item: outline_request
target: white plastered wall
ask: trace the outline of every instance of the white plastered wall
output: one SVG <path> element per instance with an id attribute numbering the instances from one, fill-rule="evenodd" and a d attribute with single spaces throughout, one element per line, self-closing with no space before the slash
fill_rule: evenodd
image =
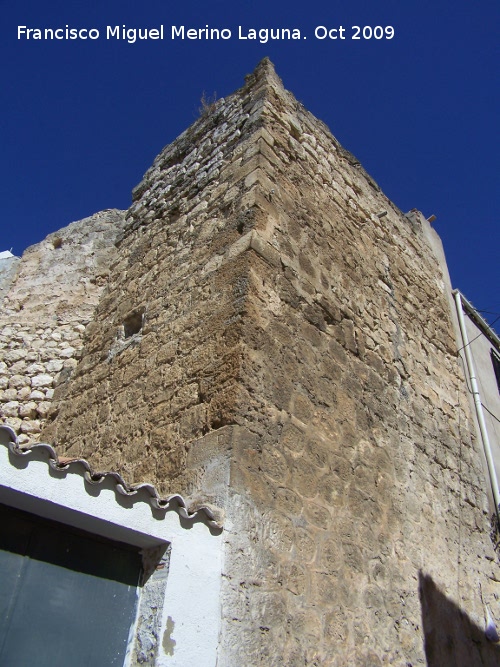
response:
<path id="1" fill-rule="evenodd" d="M 220 603 L 222 534 L 210 529 L 205 522 L 182 519 L 175 510 L 155 510 L 144 497 L 120 497 L 111 478 L 96 487 L 86 482 L 78 470 L 78 464 L 73 464 L 68 471 L 52 470 L 40 449 L 22 457 L 9 451 L 7 432 L 0 429 L 0 502 L 113 539 L 132 544 L 159 555 L 170 544 L 170 559 L 166 585 L 161 588 L 163 606 L 157 617 L 156 627 L 157 643 L 154 660 L 144 663 L 167 667 L 215 667 L 220 626 Z M 148 586 L 154 585 L 156 578 L 155 572 L 144 585 L 140 594 L 143 601 L 148 599 Z M 127 666 L 135 664 L 135 652 L 131 644 L 126 661 Z M 131 632 L 131 643 L 137 641 L 137 632 Z M 140 614 L 147 614 L 147 610 L 140 608 Z"/>

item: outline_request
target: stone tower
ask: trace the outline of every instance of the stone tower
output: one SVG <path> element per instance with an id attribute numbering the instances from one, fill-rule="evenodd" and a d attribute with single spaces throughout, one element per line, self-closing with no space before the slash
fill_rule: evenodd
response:
<path id="1" fill-rule="evenodd" d="M 219 667 L 326 665 L 446 665 L 460 654 L 464 665 L 497 665 L 498 651 L 484 640 L 482 596 L 498 596 L 499 573 L 489 535 L 489 510 L 481 459 L 472 436 L 473 423 L 456 352 L 446 266 L 438 237 L 418 211 L 405 215 L 391 203 L 354 157 L 284 89 L 269 60 L 264 60 L 238 92 L 207 107 L 199 120 L 161 153 L 136 189 L 94 318 L 86 329 L 82 356 L 75 369 L 60 378 L 42 437 L 69 457 L 85 457 L 96 470 L 117 470 L 130 482 L 152 481 L 162 493 L 183 493 L 194 507 L 207 504 L 220 511 L 225 530 Z"/>

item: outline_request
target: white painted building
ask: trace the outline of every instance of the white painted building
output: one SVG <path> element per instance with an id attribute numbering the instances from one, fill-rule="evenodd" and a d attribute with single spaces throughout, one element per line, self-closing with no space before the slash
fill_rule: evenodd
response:
<path id="1" fill-rule="evenodd" d="M 462 294 L 457 289 L 454 293 L 461 343 L 459 354 L 464 366 L 468 392 L 474 407 L 477 435 L 482 447 L 489 485 L 488 494 L 499 512 L 500 502 L 500 489 L 499 485 L 500 475 L 500 340 L 493 329 Z"/>
<path id="2" fill-rule="evenodd" d="M 84 460 L 59 459 L 50 445 L 40 444 L 24 450 L 17 446 L 14 431 L 4 425 L 0 430 L 0 513 L 13 529 L 2 531 L 0 584 L 3 627 L 0 645 L 0 664 L 22 666 L 99 664 L 215 667 L 219 633 L 222 531 L 205 508 L 189 516 L 179 495 L 160 500 L 152 486 L 140 485 L 131 489 L 115 472 L 95 475 Z M 107 662 L 100 662 L 108 650 Z M 79 651 L 70 650 L 78 644 Z"/>

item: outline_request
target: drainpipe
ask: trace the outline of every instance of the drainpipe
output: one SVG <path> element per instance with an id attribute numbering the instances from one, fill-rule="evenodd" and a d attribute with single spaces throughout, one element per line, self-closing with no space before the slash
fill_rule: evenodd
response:
<path id="1" fill-rule="evenodd" d="M 497 519 L 500 525 L 500 496 L 499 487 L 488 435 L 477 382 L 464 319 L 462 305 L 462 296 L 458 290 L 454 290 L 453 293 L 455 300 L 456 307 L 466 360 L 475 408 L 488 469 L 491 487 L 495 504 Z"/>

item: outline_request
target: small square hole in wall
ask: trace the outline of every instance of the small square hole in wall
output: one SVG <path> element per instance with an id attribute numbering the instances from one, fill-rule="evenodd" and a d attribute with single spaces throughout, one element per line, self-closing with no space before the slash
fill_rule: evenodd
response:
<path id="1" fill-rule="evenodd" d="M 126 339 L 132 336 L 141 332 L 143 324 L 143 311 L 133 313 L 126 318 L 123 323 L 124 337 Z"/>

